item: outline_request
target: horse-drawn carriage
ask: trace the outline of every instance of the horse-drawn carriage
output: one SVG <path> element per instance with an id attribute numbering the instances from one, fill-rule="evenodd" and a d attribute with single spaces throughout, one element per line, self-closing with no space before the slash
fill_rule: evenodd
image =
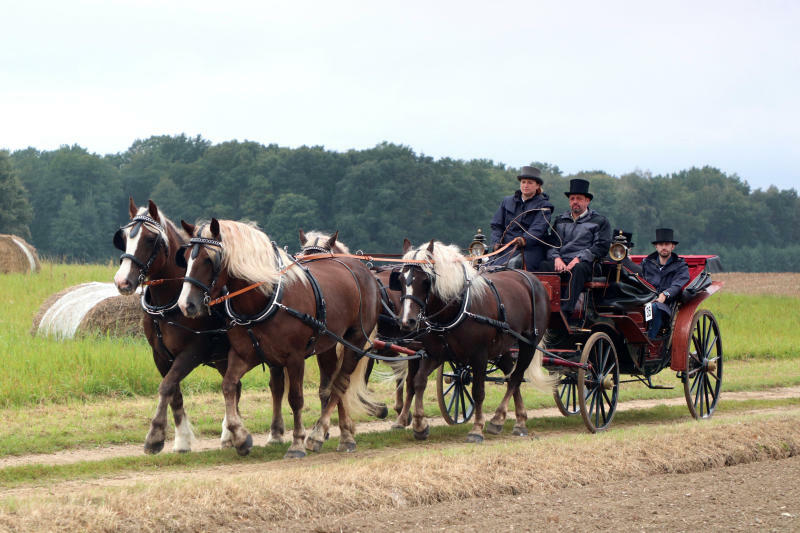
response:
<path id="1" fill-rule="evenodd" d="M 566 416 L 581 414 L 587 428 L 593 433 L 608 427 L 616 411 L 620 383 L 638 381 L 651 388 L 672 388 L 653 384 L 651 377 L 668 367 L 677 372 L 691 415 L 697 419 L 710 417 L 716 406 L 721 388 L 723 355 L 719 326 L 713 313 L 698 306 L 721 287 L 722 283 L 711 281 L 710 274 L 718 270 L 719 262 L 717 256 L 703 255 L 682 256 L 689 266 L 690 280 L 673 306 L 672 320 L 653 341 L 647 335 L 647 323 L 652 315 L 651 304 L 658 292 L 629 265 L 641 263 L 644 256 L 628 256 L 625 243 L 614 243 L 608 258 L 595 266 L 596 276 L 586 283 L 576 311 L 568 318 L 561 310 L 562 285 L 567 286 L 567 279 L 556 273 L 536 273 L 537 278 L 547 288 L 550 298 L 550 317 L 544 343 L 538 348 L 545 353 L 543 363 L 549 371 L 560 376 L 553 394 L 557 407 Z M 450 424 L 465 423 L 473 414 L 473 402 L 468 390 L 472 377 L 472 368 L 448 361 L 438 370 L 437 390 L 443 418 Z M 504 382 L 504 377 L 497 365 L 491 364 L 487 369 L 487 381 Z"/>

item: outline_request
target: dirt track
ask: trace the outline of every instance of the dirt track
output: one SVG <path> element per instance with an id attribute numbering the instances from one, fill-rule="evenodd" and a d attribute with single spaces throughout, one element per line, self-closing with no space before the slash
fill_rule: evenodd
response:
<path id="1" fill-rule="evenodd" d="M 50 454 L 37 454 L 0 457 L 0 468 L 33 464 L 51 465 L 77 463 L 83 461 L 96 461 L 122 457 L 142 455 L 142 445 L 117 445 L 100 448 L 88 449 L 68 450 Z M 722 398 L 732 400 L 759 399 L 777 399 L 795 397 L 800 397 L 800 386 L 759 391 L 723 392 Z M 683 397 L 663 400 L 638 400 L 622 402 L 618 405 L 618 412 L 634 409 L 644 409 L 660 405 L 686 405 Z M 391 416 L 385 421 L 375 421 L 358 425 L 358 433 L 390 431 L 393 420 Z M 215 438 L 197 439 L 191 450 L 196 451 L 214 450 L 219 449 L 219 440 Z M 558 410 L 554 407 L 544 409 L 528 410 L 528 419 L 560 416 Z M 253 434 L 255 445 L 264 445 L 267 438 L 266 434 Z M 441 418 L 432 418 L 428 420 L 433 427 L 446 424 Z M 330 432 L 333 438 L 338 437 L 338 426 L 332 426 Z M 172 445 L 171 441 L 166 441 L 164 450 L 169 453 Z"/>

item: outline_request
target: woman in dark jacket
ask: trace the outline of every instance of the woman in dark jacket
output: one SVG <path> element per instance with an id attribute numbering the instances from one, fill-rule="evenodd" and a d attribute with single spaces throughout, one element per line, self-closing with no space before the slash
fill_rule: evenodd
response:
<path id="1" fill-rule="evenodd" d="M 528 166 L 524 166 L 517 177 L 521 188 L 510 196 L 504 198 L 491 223 L 492 232 L 491 241 L 495 250 L 518 237 L 525 239 L 524 255 L 525 268 L 530 271 L 537 270 L 546 253 L 545 239 L 554 207 L 546 193 L 542 191 L 543 182 L 540 169 Z M 514 248 L 510 248 L 494 259 L 492 264 L 503 265 L 520 252 Z"/>

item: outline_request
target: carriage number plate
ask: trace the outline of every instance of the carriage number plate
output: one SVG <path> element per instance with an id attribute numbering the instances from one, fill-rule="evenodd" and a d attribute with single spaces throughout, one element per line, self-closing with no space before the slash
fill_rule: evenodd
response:
<path id="1" fill-rule="evenodd" d="M 651 303 L 647 303 L 644 308 L 645 320 L 646 321 L 648 322 L 652 320 L 653 316 L 652 301 Z"/>

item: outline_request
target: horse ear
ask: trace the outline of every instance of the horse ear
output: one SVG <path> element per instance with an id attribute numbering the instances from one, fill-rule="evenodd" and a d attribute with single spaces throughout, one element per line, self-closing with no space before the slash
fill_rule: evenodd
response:
<path id="1" fill-rule="evenodd" d="M 432 254 L 433 254 L 434 246 L 434 241 L 432 238 L 427 249 L 428 252 Z"/>
<path id="2" fill-rule="evenodd" d="M 301 246 L 305 246 L 307 239 L 303 230 L 300 227 L 299 232 L 299 239 Z"/>
<path id="3" fill-rule="evenodd" d="M 138 210 L 138 209 L 131 195 L 129 198 L 129 213 L 131 218 L 132 218 L 137 214 Z"/>
<path id="4" fill-rule="evenodd" d="M 159 220 L 158 208 L 156 204 L 151 200 L 148 200 L 148 210 L 152 218 L 157 221 Z"/>
<path id="5" fill-rule="evenodd" d="M 220 232 L 219 222 L 216 218 L 212 218 L 210 225 L 210 229 L 212 236 L 217 237 L 219 236 Z"/>
<path id="6" fill-rule="evenodd" d="M 338 235 L 338 229 L 330 238 L 328 241 L 327 245 L 330 250 L 334 250 L 333 249 L 336 243 Z"/>
<path id="7" fill-rule="evenodd" d="M 406 238 L 404 238 L 403 247 L 403 252 L 404 254 L 408 252 L 412 247 L 412 245 L 410 241 Z"/>
<path id="8" fill-rule="evenodd" d="M 188 223 L 182 219 L 181 220 L 181 225 L 186 232 L 189 236 L 193 236 L 196 226 L 193 225 Z"/>

